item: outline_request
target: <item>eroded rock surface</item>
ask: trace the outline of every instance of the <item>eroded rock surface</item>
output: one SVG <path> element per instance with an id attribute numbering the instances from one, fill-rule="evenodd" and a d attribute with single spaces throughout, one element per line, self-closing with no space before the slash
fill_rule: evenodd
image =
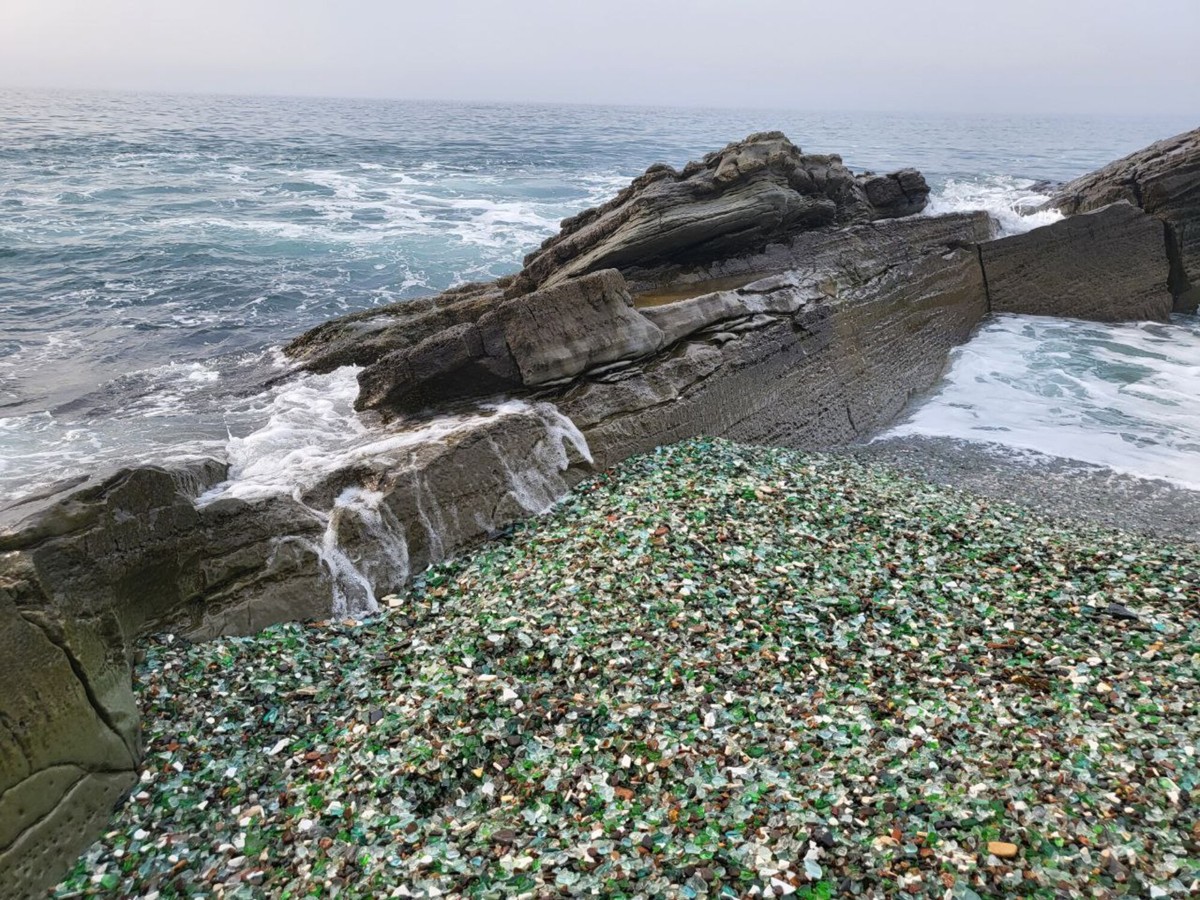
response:
<path id="1" fill-rule="evenodd" d="M 653 166 L 610 202 L 563 221 L 561 231 L 528 257 L 516 284 L 519 290 L 561 282 L 569 278 L 606 268 L 646 268 L 660 264 L 702 262 L 756 250 L 769 241 L 801 230 L 859 223 L 923 210 L 930 190 L 920 174 L 910 169 L 891 176 L 855 176 L 836 155 L 806 155 L 780 132 L 754 134 L 678 171 L 664 165 Z"/>
<path id="2" fill-rule="evenodd" d="M 356 405 L 361 409 L 378 409 L 389 415 L 411 413 L 457 400 L 492 395 L 521 387 L 534 387 L 574 377 L 598 365 L 646 356 L 661 348 L 664 337 L 658 328 L 636 312 L 621 273 L 608 269 L 510 299 L 498 299 L 474 321 L 465 319 L 413 346 L 393 351 L 375 362 L 360 376 L 361 391 Z"/>
<path id="3" fill-rule="evenodd" d="M 1170 288 L 1175 299 L 1175 310 L 1181 312 L 1195 311 L 1200 300 L 1200 132 L 1198 128 L 1151 145 L 1098 170 L 1067 183 L 1054 196 L 1050 205 L 1070 215 L 1086 212 L 1120 201 L 1129 202 L 1162 221 L 1165 227 L 1164 242 L 1171 261 Z"/>
<path id="4" fill-rule="evenodd" d="M 586 435 L 598 465 L 609 465 L 631 454 L 690 436 L 716 434 L 743 441 L 809 448 L 827 447 L 864 438 L 892 420 L 914 394 L 930 387 L 943 372 L 950 349 L 965 340 L 987 311 L 987 299 L 975 244 L 992 236 L 994 224 L 984 213 L 904 220 L 803 234 L 741 262 L 751 268 L 782 266 L 782 271 L 744 286 L 643 310 L 676 343 L 646 364 L 599 375 L 576 385 L 557 402 Z M 698 277 L 729 273 L 730 264 L 691 273 Z"/>

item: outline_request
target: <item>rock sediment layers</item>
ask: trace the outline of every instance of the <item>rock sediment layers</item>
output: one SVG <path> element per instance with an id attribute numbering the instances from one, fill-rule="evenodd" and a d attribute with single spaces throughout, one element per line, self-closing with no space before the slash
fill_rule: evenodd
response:
<path id="1" fill-rule="evenodd" d="M 358 408 L 378 420 L 379 447 L 286 494 L 244 500 L 222 483 L 230 474 L 225 463 L 127 470 L 0 510 L 0 654 L 7 693 L 0 695 L 0 883 L 15 897 L 50 883 L 100 826 L 109 804 L 132 784 L 141 751 L 130 686 L 131 642 L 147 630 L 169 629 L 194 638 L 253 631 L 273 622 L 371 610 L 376 596 L 403 587 L 412 573 L 550 503 L 588 472 L 662 443 L 702 434 L 808 448 L 853 442 L 882 428 L 941 374 L 949 352 L 991 310 L 1120 319 L 1165 317 L 1190 256 L 1189 205 L 1187 176 L 1158 175 L 1155 204 L 1115 205 L 1018 236 L 994 240 L 994 224 L 984 213 L 920 217 L 929 189 L 917 171 L 855 176 L 836 157 L 806 155 L 776 132 L 734 144 L 678 171 L 655 165 L 610 203 L 567 220 L 515 276 L 331 322 L 293 341 L 287 351 L 312 373 L 360 365 Z"/>
<path id="2" fill-rule="evenodd" d="M 608 268 L 641 269 L 672 263 L 703 262 L 736 256 L 792 232 L 906 215 L 923 210 L 930 190 L 921 175 L 911 168 L 890 176 L 854 176 L 838 156 L 805 154 L 780 132 L 759 133 L 687 165 L 680 173 L 666 165 L 654 165 L 609 203 L 563 221 L 561 231 L 525 259 L 525 267 L 511 289 L 522 291 Z"/>
<path id="3" fill-rule="evenodd" d="M 1137 206 L 1163 223 L 1165 249 L 1170 259 L 1170 286 L 1177 312 L 1193 312 L 1200 303 L 1200 129 L 1195 129 L 1151 145 L 1103 168 L 1067 183 L 1055 195 L 1049 205 L 1071 216 L 1121 201 Z"/>
<path id="4" fill-rule="evenodd" d="M 991 311 L 1051 315 L 1117 322 L 1135 319 L 1165 321 L 1173 310 L 1173 298 L 1168 286 L 1169 260 L 1164 246 L 1162 224 L 1129 203 L 1119 202 L 1024 233 L 980 244 L 981 259 L 986 277 Z"/>

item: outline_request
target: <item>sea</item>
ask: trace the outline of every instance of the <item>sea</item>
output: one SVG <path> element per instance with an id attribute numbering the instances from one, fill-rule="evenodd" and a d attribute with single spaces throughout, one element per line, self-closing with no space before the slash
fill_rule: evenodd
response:
<path id="1" fill-rule="evenodd" d="M 464 282 L 490 279 L 519 269 L 524 255 L 557 230 L 561 219 L 605 201 L 653 162 L 681 165 L 755 131 L 782 130 L 808 152 L 839 153 L 855 171 L 918 167 L 934 188 L 929 212 L 985 208 L 1011 233 L 1054 220 L 1055 213 L 1021 216 L 1018 210 L 1038 198 L 1036 182 L 1066 180 L 1197 123 L 1185 117 L 1006 116 L 497 104 L 0 90 L 0 504 L 62 480 L 132 462 L 170 462 L 213 454 L 229 458 L 248 489 L 285 490 L 380 436 L 353 412 L 355 370 L 290 378 L 280 346 L 306 329 L 334 316 L 427 295 Z M 1184 316 L 1168 324 L 1104 325 L 1005 315 L 992 320 L 958 351 L 942 384 L 897 425 L 895 433 L 948 435 L 1061 455 L 1144 477 L 1200 485 L 1200 323 Z"/>

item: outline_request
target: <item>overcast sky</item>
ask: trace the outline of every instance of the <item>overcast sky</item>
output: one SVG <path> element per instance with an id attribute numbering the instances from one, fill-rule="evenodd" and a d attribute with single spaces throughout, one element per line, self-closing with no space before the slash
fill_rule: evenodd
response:
<path id="1" fill-rule="evenodd" d="M 0 86 L 100 88 L 168 91 L 441 99 L 920 111 L 1143 113 L 1200 114 L 1200 0 L 689 0 L 84 0 L 0 0 Z"/>

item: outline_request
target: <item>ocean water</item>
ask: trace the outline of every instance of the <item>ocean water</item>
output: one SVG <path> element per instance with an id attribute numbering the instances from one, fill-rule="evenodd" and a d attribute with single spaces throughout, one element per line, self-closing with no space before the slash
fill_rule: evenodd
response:
<path id="1" fill-rule="evenodd" d="M 1104 466 L 1128 474 L 1161 479 L 1200 491 L 1200 318 L 1180 315 L 1169 324 L 1137 323 L 1110 325 L 1033 316 L 999 315 L 984 324 L 972 340 L 954 351 L 949 371 L 937 390 L 886 436 L 923 435 L 947 436 L 994 443 Z"/>
<path id="2" fill-rule="evenodd" d="M 986 207 L 1012 231 L 1041 223 L 1013 212 L 1035 179 L 1065 180 L 1195 123 L 1181 119 L 1126 119 L 916 116 L 896 113 L 837 113 L 413 103 L 409 102 L 0 91 L 0 500 L 79 473 L 127 461 L 165 461 L 214 452 L 230 455 L 247 477 L 277 459 L 314 467 L 331 446 L 376 439 L 352 414 L 353 372 L 303 378 L 263 391 L 261 384 L 287 367 L 277 347 L 306 328 L 333 316 L 516 271 L 524 254 L 557 230 L 560 219 L 603 201 L 653 162 L 683 163 L 754 131 L 780 128 L 808 151 L 840 153 L 855 170 L 918 166 L 936 189 L 932 211 Z M 1161 444 L 1160 414 L 1175 414 L 1161 396 L 1127 412 L 1126 431 Z M 1194 344 L 1196 331 L 1187 322 L 1161 332 L 1171 348 Z M 997 353 L 1026 353 L 1043 339 L 1032 325 L 1028 337 L 995 347 Z M 1121 374 L 1101 360 L 1090 374 L 1106 385 Z M 1131 334 L 1114 329 L 1109 339 L 1121 345 Z M 1172 437 L 1168 457 L 1186 443 Z"/>

